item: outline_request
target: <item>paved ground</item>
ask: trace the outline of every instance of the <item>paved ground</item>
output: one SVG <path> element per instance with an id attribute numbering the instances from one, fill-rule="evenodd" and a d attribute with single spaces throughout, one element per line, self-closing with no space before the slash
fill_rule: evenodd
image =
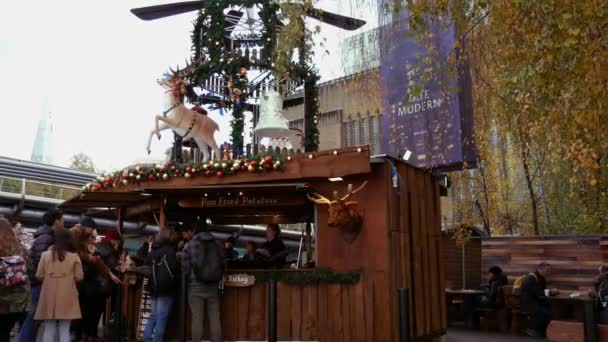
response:
<path id="1" fill-rule="evenodd" d="M 485 342 L 536 342 L 543 341 L 543 339 L 535 339 L 526 337 L 512 336 L 498 333 L 490 332 L 484 332 L 468 330 L 457 328 L 449 328 L 447 336 L 447 342 L 478 342 L 476 341 Z"/>

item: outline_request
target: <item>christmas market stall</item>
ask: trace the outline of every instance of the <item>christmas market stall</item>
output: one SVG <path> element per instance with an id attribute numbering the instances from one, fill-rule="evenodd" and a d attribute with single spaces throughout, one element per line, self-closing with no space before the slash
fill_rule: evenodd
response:
<path id="1" fill-rule="evenodd" d="M 169 162 L 161 165 L 135 165 L 103 176 L 86 187 L 82 194 L 63 203 L 62 207 L 108 209 L 121 221 L 136 218 L 158 222 L 160 229 L 169 229 L 169 222 L 206 218 L 214 224 L 241 224 L 254 225 L 304 223 L 305 227 L 302 250 L 296 262 L 286 269 L 229 269 L 225 279 L 221 308 L 224 339 L 230 340 L 369 341 L 396 341 L 400 332 L 398 289 L 409 289 L 406 331 L 413 340 L 428 340 L 444 335 L 446 327 L 444 296 L 444 273 L 442 269 L 439 194 L 439 185 L 431 173 L 413 167 L 402 161 L 386 157 L 370 157 L 368 145 L 320 152 L 288 153 L 273 151 L 252 157 L 186 164 Z M 145 295 L 140 276 L 127 275 L 123 283 L 122 310 L 127 319 L 128 340 L 138 340 L 145 321 Z M 190 322 L 189 311 L 183 303 L 175 306 L 168 330 L 169 339 L 189 339 L 189 325 L 204 322 Z"/>

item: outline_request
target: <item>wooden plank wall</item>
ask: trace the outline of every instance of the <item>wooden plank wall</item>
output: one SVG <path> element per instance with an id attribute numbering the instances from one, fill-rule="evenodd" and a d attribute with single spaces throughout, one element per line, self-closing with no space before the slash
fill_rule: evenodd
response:
<path id="1" fill-rule="evenodd" d="M 516 277 L 533 271 L 538 264 L 543 261 L 548 262 L 553 265 L 553 273 L 548 280 L 548 286 L 560 289 L 586 291 L 592 287 L 593 278 L 597 275 L 599 265 L 608 263 L 608 236 L 553 236 L 531 237 L 511 237 L 483 238 L 482 243 L 482 272 L 494 265 L 499 265 L 507 274 L 511 283 Z"/>
<path id="2" fill-rule="evenodd" d="M 393 295 L 390 302 L 393 324 L 398 325 L 397 289 L 402 288 L 410 288 L 410 317 L 411 337 L 419 339 L 425 337 L 442 335 L 447 330 L 447 323 L 444 296 L 445 280 L 443 269 L 439 195 L 439 187 L 433 180 L 431 174 L 404 164 L 399 164 L 397 168 L 401 178 L 399 190 L 392 188 L 391 167 L 386 167 L 388 195 L 389 200 L 388 223 L 390 239 L 389 254 L 391 277 L 390 291 Z"/>
<path id="3" fill-rule="evenodd" d="M 442 257 L 445 270 L 446 282 L 446 288 L 456 289 L 467 288 L 478 288 L 482 282 L 482 272 L 487 272 L 487 268 L 482 269 L 482 263 L 481 238 L 471 238 L 464 247 L 465 251 L 464 256 L 464 263 L 466 278 L 466 286 L 463 285 L 463 254 L 462 247 L 456 245 L 456 241 L 448 234 L 444 232 L 442 235 Z"/>

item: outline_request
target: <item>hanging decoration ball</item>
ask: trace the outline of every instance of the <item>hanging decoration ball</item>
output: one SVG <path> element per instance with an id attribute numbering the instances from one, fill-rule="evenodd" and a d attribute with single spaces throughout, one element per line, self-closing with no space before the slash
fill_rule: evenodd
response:
<path id="1" fill-rule="evenodd" d="M 219 168 L 219 163 L 216 163 L 214 164 L 213 165 L 214 168 Z"/>
<path id="2" fill-rule="evenodd" d="M 140 166 L 136 166 L 135 168 L 136 172 L 140 172 L 141 171 L 141 167 Z"/>
<path id="3" fill-rule="evenodd" d="M 160 173 L 156 173 L 155 177 L 156 176 L 158 178 L 160 178 L 161 174 L 160 176 Z"/>
<path id="4" fill-rule="evenodd" d="M 207 170 L 208 171 L 204 171 L 206 172 L 204 173 L 206 177 L 210 177 L 211 175 L 211 171 Z"/>
<path id="5" fill-rule="evenodd" d="M 216 175 L 217 175 L 218 178 L 222 178 L 223 176 L 223 172 L 221 171 L 217 171 Z"/>
<path id="6" fill-rule="evenodd" d="M 126 179 L 130 178 L 129 177 L 129 173 L 126 171 L 125 170 L 122 174 L 122 177 Z"/>
<path id="7" fill-rule="evenodd" d="M 102 181 L 105 179 L 101 176 L 99 176 L 98 175 L 97 180 L 101 182 Z"/>
<path id="8" fill-rule="evenodd" d="M 140 181 L 141 179 L 141 175 L 137 174 L 139 175 L 135 175 L 137 176 L 135 177 L 137 181 Z"/>
<path id="9" fill-rule="evenodd" d="M 102 185 L 103 184 L 99 183 L 97 184 L 96 185 L 96 189 L 98 190 L 102 189 Z"/>
<path id="10" fill-rule="evenodd" d="M 226 169 L 227 168 L 227 164 L 226 163 L 222 163 L 221 166 L 222 169 Z"/>
<path id="11" fill-rule="evenodd" d="M 241 165 L 240 168 L 241 171 L 246 171 L 247 169 L 248 168 L 244 165 Z"/>
<path id="12" fill-rule="evenodd" d="M 162 175 L 162 179 L 164 180 L 168 180 L 169 176 L 167 173 L 165 173 Z"/>
<path id="13" fill-rule="evenodd" d="M 277 160 L 275 163 L 275 165 L 280 166 L 281 165 L 281 161 Z"/>
<path id="14" fill-rule="evenodd" d="M 250 165 L 254 168 L 257 166 L 257 162 L 255 161 L 251 161 Z"/>
<path id="15" fill-rule="evenodd" d="M 193 171 L 192 167 L 188 166 L 188 168 L 187 166 L 185 170 L 186 172 L 187 173 L 192 173 Z"/>
<path id="16" fill-rule="evenodd" d="M 156 179 L 155 178 L 154 174 L 149 174 L 148 176 L 148 180 L 152 181 L 152 180 Z"/>
<path id="17" fill-rule="evenodd" d="M 123 179 L 122 184 L 127 185 L 129 184 L 127 183 L 129 183 L 127 179 Z"/>
<path id="18" fill-rule="evenodd" d="M 209 165 L 205 164 L 204 166 L 203 164 L 203 169 L 206 170 L 210 169 L 209 168 Z"/>
<path id="19" fill-rule="evenodd" d="M 134 175 L 133 173 L 129 173 L 129 177 L 131 178 L 135 176 Z"/>
<path id="20" fill-rule="evenodd" d="M 189 173 L 185 173 L 184 176 L 185 178 L 189 179 L 191 176 L 191 174 Z"/>
<path id="21" fill-rule="evenodd" d="M 175 169 L 175 171 L 174 171 L 176 175 L 180 175 L 181 171 L 179 169 Z"/>
<path id="22" fill-rule="evenodd" d="M 249 165 L 248 170 L 249 172 L 253 172 L 255 171 L 255 167 L 253 165 Z"/>

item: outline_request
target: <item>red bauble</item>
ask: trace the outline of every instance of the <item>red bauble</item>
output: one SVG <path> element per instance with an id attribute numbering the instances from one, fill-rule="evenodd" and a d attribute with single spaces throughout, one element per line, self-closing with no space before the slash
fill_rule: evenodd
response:
<path id="1" fill-rule="evenodd" d="M 268 163 L 272 163 L 272 157 L 270 156 L 266 156 L 264 159 L 265 162 Z"/>
<path id="2" fill-rule="evenodd" d="M 180 174 L 180 170 L 178 169 L 176 169 L 175 172 L 176 175 L 179 175 Z"/>
<path id="3" fill-rule="evenodd" d="M 251 166 L 255 168 L 257 166 L 257 162 L 256 161 L 252 161 L 250 164 Z"/>
<path id="4" fill-rule="evenodd" d="M 211 175 L 211 171 L 207 170 L 206 172 L 205 170 L 205 175 L 206 177 L 210 177 Z"/>
<path id="5" fill-rule="evenodd" d="M 216 174 L 218 178 L 222 178 L 223 176 L 223 175 L 222 171 L 218 171 Z"/>
<path id="6" fill-rule="evenodd" d="M 128 179 L 129 178 L 129 174 L 126 170 L 125 172 L 123 172 L 122 176 L 124 179 Z"/>
<path id="7" fill-rule="evenodd" d="M 101 183 L 97 183 L 96 185 L 96 189 L 99 190 L 101 190 L 103 186 Z"/>
<path id="8" fill-rule="evenodd" d="M 191 173 L 192 172 L 192 168 L 191 167 L 187 167 L 185 171 L 188 173 Z"/>
<path id="9" fill-rule="evenodd" d="M 248 168 L 244 165 L 241 165 L 240 169 L 242 170 L 240 171 L 246 171 L 247 169 Z"/>
<path id="10" fill-rule="evenodd" d="M 170 167 L 171 166 L 173 165 L 173 162 L 171 161 L 169 161 L 165 164 Z"/>
<path id="11" fill-rule="evenodd" d="M 148 178 L 149 181 L 151 181 L 155 179 L 155 176 L 153 174 L 149 174 L 147 178 Z"/>

